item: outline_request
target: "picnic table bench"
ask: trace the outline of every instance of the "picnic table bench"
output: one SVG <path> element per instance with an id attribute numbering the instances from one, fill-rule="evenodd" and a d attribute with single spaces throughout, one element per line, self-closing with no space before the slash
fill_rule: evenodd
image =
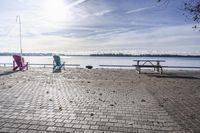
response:
<path id="1" fill-rule="evenodd" d="M 161 62 L 165 62 L 165 60 L 132 60 L 138 63 L 135 65 L 136 69 L 136 70 L 140 75 L 141 71 L 141 68 L 154 68 L 154 71 L 156 71 L 160 73 L 161 75 L 163 72 L 163 70 L 161 65 L 160 64 Z"/>

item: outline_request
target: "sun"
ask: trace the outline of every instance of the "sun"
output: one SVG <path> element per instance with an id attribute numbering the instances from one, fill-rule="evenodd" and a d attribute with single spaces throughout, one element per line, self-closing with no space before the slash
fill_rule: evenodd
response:
<path id="1" fill-rule="evenodd" d="M 45 0 L 42 7 L 43 7 L 43 13 L 42 13 L 45 18 L 49 21 L 57 22 L 66 21 L 70 21 L 71 17 L 71 13 L 68 7 L 65 3 L 64 0 Z"/>

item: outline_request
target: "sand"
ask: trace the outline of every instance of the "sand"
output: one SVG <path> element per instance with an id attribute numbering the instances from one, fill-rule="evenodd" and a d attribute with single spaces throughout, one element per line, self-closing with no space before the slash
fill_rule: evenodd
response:
<path id="1" fill-rule="evenodd" d="M 112 69 L 75 69 L 71 68 L 65 70 L 60 73 L 52 73 L 52 69 L 48 68 L 31 68 L 27 71 L 23 72 L 12 72 L 10 68 L 6 68 L 0 67 L 0 119 L 0 131 L 6 130 L 5 128 L 12 130 L 19 131 L 23 129 L 19 127 L 5 126 L 8 123 L 15 125 L 15 121 L 23 120 L 24 121 L 29 121 L 28 126 L 32 126 L 31 122 L 34 120 L 40 122 L 47 122 L 43 126 L 47 127 L 41 131 L 56 131 L 61 128 L 65 131 L 69 130 L 75 132 L 79 130 L 91 132 L 99 131 L 120 132 L 148 132 L 153 131 L 162 132 L 200 132 L 200 71 L 164 71 L 164 74 L 162 75 L 148 71 L 138 75 L 134 70 Z M 51 119 L 54 123 L 53 128 L 47 124 Z M 66 127 L 65 124 L 72 124 L 72 127 Z M 55 126 L 60 122 L 61 126 Z M 23 130 L 32 130 L 27 128 Z M 34 131 L 40 131 L 38 128 Z M 73 123 L 75 119 L 77 122 Z M 50 119 L 45 119 L 47 117 Z M 5 122 L 9 120 L 10 122 Z M 38 126 L 42 125 L 36 124 Z"/>

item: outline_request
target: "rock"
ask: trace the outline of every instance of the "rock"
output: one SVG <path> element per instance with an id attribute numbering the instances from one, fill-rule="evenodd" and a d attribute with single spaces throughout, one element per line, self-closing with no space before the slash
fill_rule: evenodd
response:
<path id="1" fill-rule="evenodd" d="M 110 104 L 110 106 L 114 106 L 114 104 Z"/>
<path id="2" fill-rule="evenodd" d="M 142 99 L 141 102 L 146 102 L 146 100 Z"/>
<path id="3" fill-rule="evenodd" d="M 61 107 L 60 105 L 59 110 L 62 111 L 62 106 Z"/>

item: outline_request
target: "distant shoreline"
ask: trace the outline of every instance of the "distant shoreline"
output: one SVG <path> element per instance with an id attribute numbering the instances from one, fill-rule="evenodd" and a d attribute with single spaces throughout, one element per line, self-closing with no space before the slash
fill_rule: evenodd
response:
<path id="1" fill-rule="evenodd" d="M 177 55 L 163 54 L 155 54 L 157 55 L 153 54 L 148 54 L 134 55 L 128 55 L 124 54 L 120 55 L 116 55 L 102 54 L 92 54 L 89 56 L 96 56 L 111 57 L 198 57 L 199 59 L 200 55 Z"/>
<path id="2" fill-rule="evenodd" d="M 73 54 L 69 55 L 65 54 L 58 54 L 61 56 L 85 56 L 89 57 L 87 56 L 96 57 L 193 57 L 200 58 L 200 55 L 180 55 L 176 54 L 178 55 L 172 54 L 141 54 L 137 55 L 127 54 L 115 54 L 110 53 L 106 54 L 97 54 L 81 55 L 77 55 Z M 50 56 L 54 55 L 54 53 L 23 53 L 23 56 Z M 12 56 L 14 54 L 20 54 L 18 53 L 0 53 L 0 56 Z"/>

